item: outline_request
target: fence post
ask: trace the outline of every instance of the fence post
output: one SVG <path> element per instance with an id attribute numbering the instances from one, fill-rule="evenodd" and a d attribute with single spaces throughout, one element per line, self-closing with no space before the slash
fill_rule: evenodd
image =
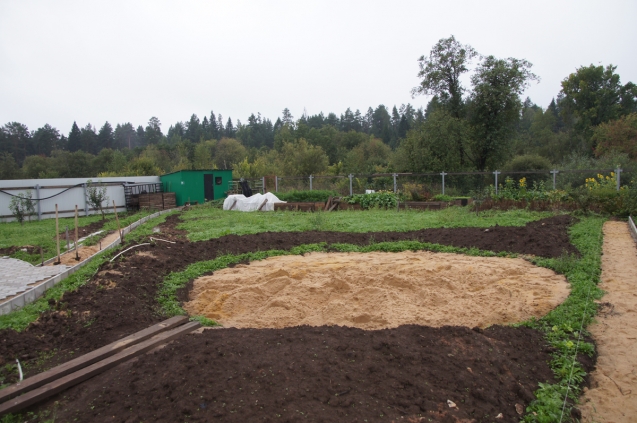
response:
<path id="1" fill-rule="evenodd" d="M 393 187 L 394 193 L 397 193 L 397 174 L 395 173 L 393 173 Z"/>
<path id="2" fill-rule="evenodd" d="M 87 189 L 87 185 L 85 182 L 83 185 L 82 183 L 84 194 L 84 206 L 85 216 L 88 216 L 89 209 L 88 206 Z"/>
<path id="3" fill-rule="evenodd" d="M 265 178 L 266 177 L 262 176 L 262 190 L 264 195 L 266 191 L 266 187 Z"/>
<path id="4" fill-rule="evenodd" d="M 553 190 L 556 190 L 556 174 L 560 171 L 555 169 L 549 172 L 552 174 L 553 182 Z"/>
<path id="5" fill-rule="evenodd" d="M 443 171 L 439 174 L 442 176 L 442 195 L 445 195 L 445 176 L 448 174 Z"/>
<path id="6" fill-rule="evenodd" d="M 310 175 L 309 177 L 310 191 L 312 190 L 312 185 L 313 175 Z"/>
<path id="7" fill-rule="evenodd" d="M 349 174 L 349 184 L 350 196 L 354 195 L 353 194 L 353 174 Z"/>
<path id="8" fill-rule="evenodd" d="M 502 173 L 501 172 L 496 170 L 492 173 L 495 175 L 495 193 L 498 194 L 498 175 Z"/>
<path id="9" fill-rule="evenodd" d="M 275 175 L 275 192 L 278 192 L 278 176 Z"/>
<path id="10" fill-rule="evenodd" d="M 41 218 L 42 214 L 40 196 L 40 185 L 38 184 L 36 184 L 34 188 L 35 188 L 37 203 L 37 210 L 38 220 L 39 220 L 43 219 Z"/>
<path id="11" fill-rule="evenodd" d="M 616 188 L 618 192 L 620 189 L 620 175 L 622 171 L 622 170 L 619 166 L 615 169 L 616 177 Z"/>

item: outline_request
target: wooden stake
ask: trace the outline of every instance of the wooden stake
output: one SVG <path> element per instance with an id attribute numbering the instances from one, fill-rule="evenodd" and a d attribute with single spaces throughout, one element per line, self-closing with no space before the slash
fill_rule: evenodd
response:
<path id="1" fill-rule="evenodd" d="M 40 249 L 41 263 L 42 267 L 44 265 L 43 250 L 41 245 L 39 248 Z"/>
<path id="2" fill-rule="evenodd" d="M 75 205 L 75 245 L 74 243 L 75 249 L 75 257 L 76 261 L 79 261 L 78 248 L 78 207 L 79 206 Z"/>
<path id="3" fill-rule="evenodd" d="M 57 264 L 61 263 L 60 254 L 59 232 L 58 208 L 58 204 L 55 204 L 55 209 L 56 229 L 56 235 L 57 255 Z"/>
<path id="4" fill-rule="evenodd" d="M 121 229 L 116 208 L 115 200 L 113 200 L 114 213 L 115 213 L 117 223 L 118 227 L 118 231 L 120 235 L 120 242 L 123 243 L 124 241 L 123 235 Z"/>

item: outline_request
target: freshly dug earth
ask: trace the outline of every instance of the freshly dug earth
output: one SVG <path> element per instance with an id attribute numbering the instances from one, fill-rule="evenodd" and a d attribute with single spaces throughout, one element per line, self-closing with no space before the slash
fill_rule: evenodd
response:
<path id="1" fill-rule="evenodd" d="M 213 421 L 236 422 L 392 422 L 518 422 L 521 418 L 515 409 L 531 402 L 538 382 L 554 382 L 551 371 L 546 363 L 550 358 L 549 351 L 541 347 L 544 341 L 541 334 L 530 329 L 495 326 L 484 331 L 458 327 L 434 328 L 410 325 L 391 329 L 371 331 L 335 326 L 310 327 L 306 326 L 281 329 L 213 329 L 180 338 L 166 347 L 103 374 L 56 397 L 55 421 L 106 422 L 206 422 Z M 449 407 L 447 400 L 454 402 L 457 407 Z M 503 419 L 495 419 L 501 412 Z"/>
<path id="2" fill-rule="evenodd" d="M 600 305 L 596 323 L 588 326 L 597 347 L 598 357 L 596 368 L 590 375 L 591 385 L 582 398 L 582 421 L 588 423 L 600 422 L 625 423 L 637 421 L 637 355 L 635 351 L 637 344 L 637 249 L 626 222 L 617 222 L 609 221 L 604 224 L 604 236 L 602 261 L 601 288 L 607 291 Z"/>
<path id="3" fill-rule="evenodd" d="M 409 239 L 466 247 L 474 247 L 498 252 L 509 251 L 555 258 L 565 252 L 578 253 L 569 242 L 567 229 L 572 219 L 565 215 L 531 223 L 525 227 L 495 227 L 488 230 L 474 228 L 434 229 L 402 233 L 390 232 L 370 234 L 326 232 L 286 233 L 266 233 L 244 236 L 231 235 L 207 241 L 190 243 L 178 239 L 184 234 L 173 226 L 180 221 L 176 216 L 170 216 L 166 225 L 171 227 L 171 233 L 160 237 L 177 239 L 177 244 L 159 242 L 155 245 L 140 247 L 123 255 L 124 259 L 102 265 L 97 274 L 87 284 L 76 291 L 65 293 L 60 301 L 52 303 L 52 309 L 41 314 L 38 320 L 19 333 L 12 330 L 0 330 L 0 366 L 20 358 L 27 377 L 52 366 L 93 350 L 165 319 L 155 299 L 162 280 L 169 272 L 182 270 L 191 263 L 212 259 L 229 253 L 238 254 L 254 251 L 276 249 L 288 249 L 300 245 L 319 242 L 366 245 L 373 242 Z M 539 354 L 544 349 L 541 334 L 527 335 L 534 332 L 518 328 L 510 330 L 509 338 L 524 337 L 530 341 L 523 346 L 529 354 Z M 492 378 L 488 378 L 496 393 L 481 400 L 486 404 L 495 404 L 511 392 L 512 385 L 495 385 Z M 540 372 L 528 359 L 519 359 L 517 371 L 525 372 L 527 380 L 541 381 Z M 436 371 L 455 377 L 464 364 L 457 367 L 449 361 L 437 364 Z M 431 339 L 431 348 L 448 345 L 460 329 L 447 329 L 450 339 L 442 336 L 439 341 Z M 17 372 L 7 372 L 7 366 L 2 366 L 0 376 L 4 384 L 16 381 Z M 74 391 L 101 389 L 100 378 L 82 384 Z M 55 401 L 68 395 L 65 393 L 32 410 L 52 408 Z M 478 349 L 470 352 L 469 357 L 487 357 L 491 352 Z M 163 362 L 163 366 L 178 365 L 179 361 L 172 354 L 169 360 Z M 243 364 L 236 360 L 235 367 L 216 371 L 239 371 Z M 179 373 L 166 373 L 167 380 L 181 380 Z M 117 414 L 117 418 L 108 421 L 124 421 L 129 417 Z M 124 396 L 112 400 L 123 404 L 129 399 Z M 69 413 L 76 409 L 71 403 L 66 403 Z M 191 367 L 189 373 L 196 374 L 202 369 Z M 526 405 L 532 397 L 522 396 Z M 140 395 L 133 400 L 148 401 Z M 212 332 L 233 333 L 226 329 Z M 404 382 L 414 383 L 415 380 L 405 378 Z M 108 378 L 112 371 L 102 376 Z M 134 384 L 134 378 L 126 383 Z M 357 366 L 352 360 L 350 366 Z M 309 348 L 317 347 L 308 343 Z M 549 358 L 539 360 L 543 363 Z"/>
<path id="4" fill-rule="evenodd" d="M 454 325 L 471 327 L 513 323 L 545 315 L 568 297 L 570 290 L 565 278 L 548 269 L 537 267 L 522 259 L 494 257 L 479 257 L 421 251 L 396 253 L 314 253 L 303 256 L 281 256 L 222 270 L 195 280 L 190 294 L 191 300 L 183 306 L 192 315 L 204 315 L 227 327 L 280 328 L 301 325 L 339 325 L 369 329 L 389 328 L 407 324 L 417 324 L 436 327 Z"/>

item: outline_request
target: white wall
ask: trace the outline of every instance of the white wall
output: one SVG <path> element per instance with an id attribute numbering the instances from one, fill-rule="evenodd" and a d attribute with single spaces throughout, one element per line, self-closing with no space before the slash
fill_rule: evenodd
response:
<path id="1" fill-rule="evenodd" d="M 124 177 L 89 178 L 28 179 L 24 180 L 0 180 L 0 221 L 7 221 L 13 220 L 9 206 L 12 197 L 6 193 L 17 195 L 24 194 L 27 190 L 31 191 L 33 200 L 38 198 L 35 186 L 40 185 L 39 194 L 40 211 L 42 219 L 55 217 L 55 204 L 58 204 L 59 213 L 60 217 L 70 217 L 74 215 L 74 209 L 77 204 L 80 216 L 85 215 L 85 207 L 89 208 L 85 200 L 85 191 L 83 186 L 68 189 L 65 187 L 86 183 L 90 178 L 95 184 L 99 181 L 113 185 L 107 185 L 107 195 L 109 199 L 109 211 L 111 211 L 114 199 L 119 211 L 125 210 L 124 183 L 160 183 L 160 176 L 126 176 Z M 99 211 L 89 210 L 89 214 L 99 213 Z M 38 210 L 36 205 L 36 220 Z"/>

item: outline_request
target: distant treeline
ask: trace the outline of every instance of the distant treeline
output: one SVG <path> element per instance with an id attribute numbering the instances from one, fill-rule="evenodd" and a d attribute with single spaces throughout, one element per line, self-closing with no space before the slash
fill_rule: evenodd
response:
<path id="1" fill-rule="evenodd" d="M 68 136 L 47 124 L 33 131 L 19 122 L 9 122 L 0 128 L 0 179 L 142 175 L 155 175 L 182 169 L 233 168 L 236 176 L 333 174 L 511 169 L 543 169 L 554 165 L 591 160 L 611 154 L 625 161 L 637 160 L 637 86 L 631 82 L 622 85 L 614 66 L 582 66 L 563 80 L 561 90 L 545 109 L 520 96 L 525 88 L 539 78 L 530 72 L 531 64 L 524 60 L 480 56 L 470 46 L 460 44 L 453 37 L 437 42 L 429 54 L 419 59 L 421 84 L 413 90 L 413 95 L 424 94 L 433 96 L 426 108 L 415 109 L 412 105 L 369 107 L 366 112 L 347 110 L 340 114 L 332 113 L 293 117 L 287 107 L 274 122 L 258 114 L 249 116 L 246 122 L 227 120 L 212 111 L 201 119 L 194 113 L 187 121 L 174 123 L 164 132 L 160 120 L 153 116 L 145 126 L 126 123 L 79 126 L 74 122 Z M 471 87 L 462 87 L 459 79 L 475 58 L 480 58 L 471 78 Z"/>

